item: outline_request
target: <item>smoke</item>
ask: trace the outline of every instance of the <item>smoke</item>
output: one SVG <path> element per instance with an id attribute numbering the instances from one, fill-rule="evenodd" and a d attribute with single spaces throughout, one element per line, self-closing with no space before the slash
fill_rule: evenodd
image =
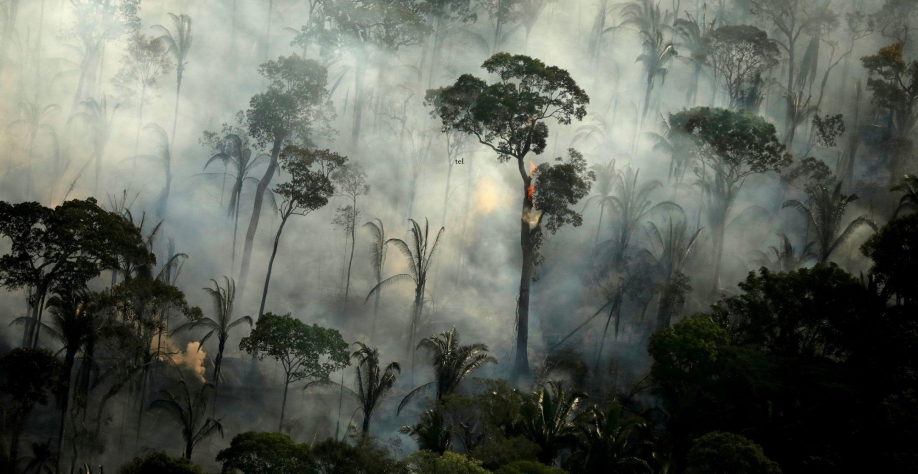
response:
<path id="1" fill-rule="evenodd" d="M 204 362 L 207 355 L 205 350 L 201 347 L 199 342 L 189 342 L 183 351 L 168 354 L 172 361 L 176 366 L 189 372 L 195 375 L 199 382 L 205 383 L 205 369 Z"/>

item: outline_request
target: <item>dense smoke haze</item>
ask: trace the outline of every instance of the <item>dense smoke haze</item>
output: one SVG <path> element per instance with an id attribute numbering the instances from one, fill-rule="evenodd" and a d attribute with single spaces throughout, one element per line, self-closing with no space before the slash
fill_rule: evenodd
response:
<path id="1" fill-rule="evenodd" d="M 134 265 L 107 241 L 84 291 L 111 297 L 143 275 L 182 292 L 181 298 L 151 302 L 156 325 L 131 364 L 114 362 L 111 323 L 98 326 L 100 360 L 91 365 L 84 338 L 70 350 L 51 316 L 61 314 L 60 300 L 81 288 L 13 283 L 7 260 L 0 271 L 0 354 L 21 346 L 45 348 L 73 365 L 72 391 L 37 404 L 4 452 L 36 457 L 29 446 L 48 443 L 50 473 L 87 465 L 112 472 L 136 456 L 157 450 L 189 457 L 207 472 L 220 472 L 217 454 L 242 432 L 279 430 L 310 446 L 329 438 L 354 440 L 361 427 L 361 404 L 348 393 L 356 388 L 357 354 L 344 369 L 325 356 L 328 376 L 294 378 L 285 391 L 285 364 L 256 342 L 253 330 L 268 313 L 337 331 L 352 353 L 358 341 L 379 350 L 379 366 L 401 363 L 390 395 L 376 408 L 369 433 L 395 459 L 425 448 L 417 432 L 399 431 L 439 404 L 440 385 L 400 405 L 403 397 L 438 374 L 419 341 L 455 328 L 463 344 L 483 343 L 498 363 L 483 361 L 446 392 L 469 395 L 488 390 L 486 379 L 505 380 L 525 394 L 551 388 L 548 378 L 589 394 L 591 405 L 618 398 L 625 412 L 656 424 L 654 445 L 670 454 L 635 454 L 647 468 L 579 468 L 577 449 L 562 443 L 556 453 L 542 445 L 538 460 L 573 472 L 688 472 L 686 454 L 699 435 L 680 424 L 659 376 L 651 336 L 705 312 L 739 343 L 735 309 L 712 312 L 711 304 L 753 291 L 739 285 L 752 272 L 836 268 L 883 288 L 875 260 L 860 247 L 895 217 L 909 215 L 907 175 L 918 170 L 913 144 L 918 116 L 918 4 L 913 0 L 220 0 L 7 0 L 0 2 L 0 200 L 11 205 L 33 201 L 48 209 L 88 198 L 137 227 L 156 264 Z M 219 379 L 202 412 L 223 426 L 186 452 L 181 430 L 150 402 L 183 389 L 194 391 Z M 786 472 L 826 472 L 813 453 L 783 452 L 774 432 L 716 427 L 751 438 Z M 219 318 L 222 303 L 231 321 L 249 315 L 222 338 L 199 318 Z M 474 452 L 456 427 L 451 449 L 500 468 Z M 0 253 L 15 255 L 19 247 L 4 224 Z M 840 364 L 855 351 L 830 354 L 821 338 L 819 356 Z M 886 303 L 914 308 L 915 298 L 882 293 Z M 99 314 L 124 315 L 123 306 L 100 304 Z M 843 463 L 844 445 L 833 445 L 833 462 Z M 82 366 L 90 381 L 80 398 Z M 26 460 L 10 470 L 25 473 Z"/>

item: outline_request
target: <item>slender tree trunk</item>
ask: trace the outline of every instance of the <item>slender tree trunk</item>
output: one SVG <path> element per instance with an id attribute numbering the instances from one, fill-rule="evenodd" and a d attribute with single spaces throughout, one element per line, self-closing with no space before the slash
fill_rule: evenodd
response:
<path id="1" fill-rule="evenodd" d="M 17 18 L 20 0 L 10 0 L 8 10 L 8 15 L 5 24 L 5 29 L 2 47 L 0 47 L 0 73 L 1 75 L 6 64 L 8 46 L 11 39 Z"/>
<path id="2" fill-rule="evenodd" d="M 145 96 L 145 92 L 146 86 L 142 87 L 140 99 L 138 107 L 138 116 L 137 129 L 135 135 L 135 143 L 133 157 L 132 174 L 132 178 L 134 177 L 136 170 L 137 159 L 139 146 L 139 142 L 140 132 L 143 126 L 143 109 Z"/>
<path id="3" fill-rule="evenodd" d="M 715 232 L 713 236 L 713 241 L 715 248 L 714 273 L 712 295 L 716 295 L 720 288 L 720 276 L 724 242 L 726 211 L 719 217 L 719 221 L 715 227 Z"/>
<path id="4" fill-rule="evenodd" d="M 290 381 L 288 375 L 286 379 L 285 377 L 285 382 L 283 395 L 282 408 L 280 418 L 278 432 L 282 431 L 287 399 L 288 388 Z"/>
<path id="5" fill-rule="evenodd" d="M 358 61 L 355 72 L 355 89 L 354 112 L 354 120 L 352 130 L 352 146 L 355 150 L 359 149 L 359 144 L 362 118 L 362 114 L 364 102 L 364 89 L 363 85 L 366 68 L 366 58 L 364 57 L 362 61 Z"/>
<path id="6" fill-rule="evenodd" d="M 598 240 L 602 224 L 604 213 L 605 200 L 604 199 L 601 201 L 600 210 L 600 214 L 594 241 L 594 246 L 598 244 Z"/>
<path id="7" fill-rule="evenodd" d="M 285 135 L 279 135 L 275 137 L 271 155 L 271 160 L 262 178 L 257 184 L 254 199 L 253 209 L 246 235 L 240 271 L 240 282 L 238 292 L 239 298 L 243 295 L 250 264 L 253 245 L 260 218 L 261 209 L 264 199 L 264 194 L 274 175 L 278 166 L 278 157 L 283 143 L 285 139 Z"/>
<path id="8" fill-rule="evenodd" d="M 183 75 L 183 65 L 179 64 L 177 68 L 177 85 L 174 109 L 174 115 L 172 131 L 171 136 L 170 146 L 173 153 L 176 149 L 175 144 L 175 136 L 176 132 L 179 107 L 180 92 L 182 83 Z"/>
<path id="9" fill-rule="evenodd" d="M 64 440 L 64 433 L 66 418 L 70 397 L 70 392 L 73 366 L 77 349 L 73 347 L 68 347 L 65 355 L 64 366 L 64 372 L 65 380 L 62 385 L 59 403 L 61 410 L 58 436 L 59 448 L 56 455 L 56 459 L 55 463 L 57 472 L 59 471 L 61 454 L 63 450 Z"/>
<path id="10" fill-rule="evenodd" d="M 530 289 L 535 259 L 535 249 L 533 248 L 532 235 L 533 230 L 530 223 L 531 215 L 533 211 L 533 203 L 530 193 L 531 178 L 524 168 L 523 159 L 518 159 L 519 170 L 523 180 L 523 198 L 520 229 L 520 241 L 523 257 L 520 280 L 519 292 L 516 349 L 512 371 L 515 381 L 522 381 L 530 377 L 530 371 L 528 357 L 528 337 Z"/>
<path id="11" fill-rule="evenodd" d="M 350 256 L 346 276 L 346 283 L 343 307 L 345 312 L 346 310 L 348 301 L 351 273 L 355 250 L 355 238 L 356 216 L 357 209 L 356 204 L 356 199 L 353 199 L 354 218 L 351 224 L 350 240 L 351 240 Z"/>
<path id="12" fill-rule="evenodd" d="M 259 318 L 264 314 L 264 309 L 268 292 L 273 265 L 276 255 L 282 231 L 290 215 L 290 214 L 283 216 L 275 238 L 272 253 L 270 258 L 265 281 L 262 298 L 259 311 Z"/>
<path id="13" fill-rule="evenodd" d="M 239 198 L 237 195 L 236 206 L 234 212 L 234 218 L 233 239 L 231 257 L 231 275 L 235 270 L 235 254 L 237 247 L 238 224 L 239 222 L 239 211 L 240 205 Z"/>
<path id="14" fill-rule="evenodd" d="M 381 288 L 378 288 L 375 295 L 374 309 L 372 325 L 371 332 L 371 341 L 375 341 L 376 328 L 378 316 L 380 298 Z M 377 281 L 377 285 L 381 282 Z"/>
<path id="15" fill-rule="evenodd" d="M 639 128 L 642 127 L 644 119 L 645 119 L 650 107 L 651 97 L 653 88 L 654 76 L 649 74 L 648 75 L 647 84 L 642 114 L 640 118 L 640 124 Z"/>

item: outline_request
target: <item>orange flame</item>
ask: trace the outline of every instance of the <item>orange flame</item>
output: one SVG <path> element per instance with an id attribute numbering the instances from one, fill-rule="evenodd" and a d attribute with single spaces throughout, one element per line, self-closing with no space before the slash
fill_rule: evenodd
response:
<path id="1" fill-rule="evenodd" d="M 535 188 L 535 184 L 531 183 L 527 189 L 527 200 L 532 201 L 533 196 Z M 534 174 L 536 170 L 536 165 L 532 162 L 530 162 L 530 168 L 529 177 L 531 178 Z"/>

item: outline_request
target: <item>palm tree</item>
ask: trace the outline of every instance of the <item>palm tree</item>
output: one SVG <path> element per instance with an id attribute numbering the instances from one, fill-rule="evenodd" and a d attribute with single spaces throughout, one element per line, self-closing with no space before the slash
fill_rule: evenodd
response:
<path id="1" fill-rule="evenodd" d="M 360 348 L 350 355 L 358 359 L 358 363 L 355 369 L 357 390 L 346 389 L 360 402 L 360 409 L 364 416 L 362 427 L 362 434 L 369 435 L 370 422 L 373 414 L 381 402 L 390 392 L 401 369 L 398 362 L 392 362 L 384 368 L 380 368 L 379 353 L 378 348 L 372 348 L 361 342 L 354 342 Z"/>
<path id="2" fill-rule="evenodd" d="M 55 472 L 54 465 L 54 454 L 51 449 L 50 442 L 44 443 L 36 443 L 32 442 L 31 448 L 32 455 L 21 459 L 26 464 L 22 472 L 25 474 L 35 473 L 36 474 L 52 474 Z"/>
<path id="3" fill-rule="evenodd" d="M 421 320 L 425 295 L 425 289 L 432 260 L 437 248 L 440 237 L 445 230 L 442 226 L 431 244 L 429 234 L 429 224 L 425 218 L 424 230 L 414 219 L 409 219 L 412 225 L 410 230 L 412 237 L 412 245 L 410 246 L 403 240 L 394 238 L 386 240 L 386 245 L 392 244 L 404 255 L 408 266 L 408 273 L 398 274 L 381 281 L 370 291 L 365 301 L 382 288 L 396 282 L 411 280 L 415 286 L 415 297 L 409 327 L 407 354 L 412 360 L 412 376 L 414 371 L 414 358 L 412 354 L 415 339 Z"/>
<path id="4" fill-rule="evenodd" d="M 442 413 L 439 410 L 432 409 L 424 411 L 416 424 L 412 425 L 406 425 L 399 429 L 400 433 L 407 434 L 415 439 L 419 449 L 441 454 L 451 449 L 452 445 L 453 431 L 446 425 L 446 421 Z"/>
<path id="5" fill-rule="evenodd" d="M 519 13 L 522 24 L 525 30 L 524 55 L 528 50 L 528 44 L 530 35 L 532 30 L 536 24 L 546 6 L 550 3 L 556 2 L 558 0 L 521 0 L 519 8 Z"/>
<path id="6" fill-rule="evenodd" d="M 769 250 L 774 255 L 773 259 L 768 253 L 757 250 L 753 252 L 754 257 L 753 262 L 757 265 L 775 269 L 780 272 L 790 272 L 796 270 L 805 264 L 807 260 L 817 257 L 811 250 L 815 242 L 810 242 L 806 243 L 799 253 L 797 251 L 787 235 L 782 233 L 777 234 L 781 239 L 781 246 L 770 246 Z"/>
<path id="7" fill-rule="evenodd" d="M 61 343 L 64 356 L 63 382 L 58 397 L 58 405 L 61 409 L 58 439 L 63 440 L 65 422 L 70 399 L 72 374 L 76 356 L 88 338 L 97 330 L 91 293 L 85 290 L 59 292 L 48 300 L 47 305 L 51 314 L 51 325 L 40 322 L 46 328 L 46 333 L 50 334 Z M 58 448 L 58 460 L 61 449 Z"/>
<path id="8" fill-rule="evenodd" d="M 697 93 L 700 77 L 704 66 L 708 64 L 708 60 L 711 53 L 709 35 L 713 30 L 717 20 L 707 23 L 704 15 L 700 23 L 689 14 L 687 19 L 679 19 L 674 22 L 675 32 L 681 40 L 679 46 L 685 49 L 685 54 L 681 57 L 692 66 L 692 73 L 687 90 L 685 103 L 686 107 L 692 107 L 696 105 Z M 706 5 L 704 9 L 706 14 Z"/>
<path id="9" fill-rule="evenodd" d="M 98 190 L 103 157 L 108 143 L 111 136 L 112 124 L 115 112 L 118 110 L 120 104 L 116 103 L 112 108 L 109 114 L 107 98 L 103 93 L 101 100 L 97 101 L 92 98 L 82 102 L 82 111 L 73 116 L 82 118 L 90 128 L 90 133 L 89 137 L 93 148 L 93 153 L 92 158 L 95 164 L 95 174 L 94 195 L 98 196 L 99 188 Z"/>
<path id="10" fill-rule="evenodd" d="M 216 389 L 212 383 L 204 383 L 200 389 L 193 393 L 189 387 L 182 372 L 177 368 L 180 378 L 178 384 L 180 389 L 177 395 L 165 390 L 161 391 L 161 398 L 153 401 L 149 406 L 148 410 L 160 410 L 164 412 L 181 426 L 184 443 L 183 456 L 187 459 L 191 459 L 193 449 L 198 443 L 218 432 L 223 438 L 223 428 L 219 420 L 206 417 L 206 406 L 210 391 Z"/>
<path id="11" fill-rule="evenodd" d="M 613 254 L 612 263 L 614 268 L 621 268 L 625 261 L 625 256 L 630 244 L 633 233 L 650 214 L 662 210 L 669 209 L 682 210 L 679 205 L 671 201 L 664 201 L 655 204 L 648 198 L 655 190 L 662 187 L 662 183 L 656 179 L 638 185 L 639 169 L 634 169 L 629 166 L 619 173 L 616 178 L 618 193 L 609 197 L 613 213 L 616 217 L 615 224 L 617 232 L 612 240 L 613 248 Z"/>
<path id="12" fill-rule="evenodd" d="M 842 231 L 844 214 L 849 204 L 859 198 L 855 193 L 849 196 L 841 193 L 842 182 L 838 182 L 832 192 L 826 187 L 820 187 L 810 192 L 810 207 L 795 199 L 785 201 L 781 208 L 794 207 L 806 219 L 807 225 L 812 227 L 816 234 L 816 243 L 818 250 L 817 257 L 820 263 L 826 263 L 831 255 L 837 248 L 851 237 L 855 230 L 863 225 L 868 225 L 876 231 L 878 226 L 866 215 L 859 216 L 847 224 Z"/>
<path id="13" fill-rule="evenodd" d="M 918 176 L 905 174 L 899 185 L 894 186 L 891 190 L 904 193 L 900 199 L 897 207 L 893 215 L 894 219 L 900 211 L 911 209 L 912 210 L 918 211 Z"/>
<path id="14" fill-rule="evenodd" d="M 596 176 L 596 184 L 593 189 L 598 192 L 587 199 L 584 205 L 584 210 L 591 205 L 599 205 L 599 217 L 594 242 L 594 246 L 598 241 L 600 231 L 602 227 L 602 222 L 605 212 L 605 208 L 607 204 L 612 204 L 612 194 L 619 179 L 619 172 L 615 167 L 616 160 L 612 159 L 603 164 L 594 164 L 591 168 L 594 172 Z"/>
<path id="15" fill-rule="evenodd" d="M 158 39 L 164 43 L 172 54 L 176 61 L 177 85 L 174 112 L 174 119 L 170 143 L 174 143 L 178 114 L 180 93 L 185 67 L 187 63 L 186 59 L 192 44 L 192 21 L 190 17 L 184 13 L 177 16 L 172 13 L 168 13 L 173 22 L 175 29 L 174 35 L 165 27 L 161 25 L 155 25 L 151 28 L 162 33 Z"/>
<path id="16" fill-rule="evenodd" d="M 225 169 L 230 167 L 234 170 L 229 173 L 204 173 L 208 176 L 223 175 L 224 183 L 228 174 L 233 180 L 227 211 L 229 217 L 233 219 L 233 242 L 231 256 L 231 270 L 235 268 L 235 253 L 238 229 L 240 204 L 243 186 L 247 183 L 257 184 L 258 179 L 248 175 L 256 168 L 269 162 L 271 156 L 262 152 L 253 158 L 253 151 L 250 146 L 248 137 L 244 130 L 240 128 L 233 133 L 227 134 L 217 146 L 216 153 L 206 162 L 204 169 L 217 160 L 223 162 Z M 269 188 L 266 192 L 270 205 L 276 208 L 276 203 L 272 192 Z M 222 190 L 221 192 L 221 205 L 222 203 Z"/>
<path id="17" fill-rule="evenodd" d="M 686 221 L 682 220 L 676 225 L 670 220 L 666 235 L 664 236 L 653 222 L 649 223 L 654 245 L 660 249 L 660 256 L 651 255 L 658 272 L 663 278 L 663 283 L 660 288 L 661 294 L 658 305 L 657 328 L 668 327 L 675 312 L 680 311 L 684 302 L 680 280 L 685 279 L 682 270 L 703 229 L 699 228 L 693 234 L 689 235 Z"/>
<path id="18" fill-rule="evenodd" d="M 19 104 L 20 112 L 20 118 L 9 123 L 7 130 L 9 133 L 15 129 L 24 129 L 24 134 L 23 138 L 28 144 L 28 156 L 26 186 L 26 200 L 30 200 L 30 196 L 32 177 L 32 164 L 35 144 L 39 134 L 44 131 L 56 141 L 56 133 L 53 127 L 46 122 L 56 113 L 61 112 L 61 107 L 56 104 L 52 104 L 42 107 L 37 103 L 26 100 Z"/>
<path id="19" fill-rule="evenodd" d="M 596 404 L 579 415 L 575 421 L 577 427 L 576 438 L 579 449 L 576 449 L 569 460 L 572 464 L 579 465 L 583 472 L 613 472 L 650 473 L 654 471 L 641 456 L 650 443 L 642 439 L 641 432 L 647 425 L 644 419 L 638 416 L 625 417 L 623 405 L 613 401 L 606 410 Z"/>
<path id="20" fill-rule="evenodd" d="M 656 77 L 660 76 L 664 84 L 667 72 L 666 65 L 677 53 L 672 42 L 665 39 L 671 28 L 668 24 L 671 17 L 670 12 L 661 13 L 659 4 L 654 4 L 652 0 L 639 0 L 625 6 L 622 10 L 623 23 L 619 26 L 631 26 L 636 28 L 642 41 L 643 53 L 636 59 L 643 64 L 647 82 L 641 124 L 649 111 L 651 95 Z"/>
<path id="21" fill-rule="evenodd" d="M 580 401 L 586 398 L 586 394 L 576 391 L 565 391 L 561 381 L 550 381 L 538 388 L 523 405 L 522 412 L 522 428 L 527 438 L 541 448 L 537 458 L 544 464 L 551 465 L 563 448 L 573 445 L 576 439 L 577 426 L 575 422 L 575 412 Z"/>
<path id="22" fill-rule="evenodd" d="M 175 328 L 173 333 L 190 330 L 199 327 L 205 328 L 209 331 L 201 338 L 198 350 L 202 348 L 205 341 L 216 335 L 218 347 L 214 363 L 214 372 L 212 382 L 214 389 L 215 403 L 221 372 L 221 365 L 226 342 L 232 330 L 243 324 L 247 324 L 252 328 L 253 322 L 251 316 L 243 316 L 233 321 L 234 302 L 236 293 L 235 281 L 231 278 L 224 275 L 224 286 L 221 287 L 217 281 L 212 279 L 214 288 L 203 288 L 211 298 L 214 308 L 214 317 L 205 317 L 198 320 L 189 321 Z"/>
<path id="23" fill-rule="evenodd" d="M 371 339 L 375 338 L 375 333 L 379 307 L 379 303 L 382 290 L 380 285 L 383 280 L 382 275 L 386 258 L 388 246 L 388 242 L 385 237 L 385 231 L 384 226 L 381 220 L 377 218 L 375 222 L 366 222 L 363 227 L 368 228 L 372 234 L 371 255 L 372 255 L 371 264 L 373 275 L 376 281 L 376 286 L 374 307 L 373 318 L 371 333 Z"/>
<path id="24" fill-rule="evenodd" d="M 173 177 L 171 172 L 172 158 L 172 147 L 168 136 L 163 128 L 157 124 L 153 123 L 149 123 L 143 128 L 153 134 L 157 143 L 152 154 L 140 155 L 131 158 L 140 158 L 149 160 L 160 164 L 163 168 L 165 176 L 165 184 L 157 199 L 156 210 L 156 214 L 161 223 L 165 221 L 169 196 L 171 192 L 171 186 Z"/>
<path id="25" fill-rule="evenodd" d="M 417 347 L 427 349 L 430 353 L 435 376 L 435 380 L 414 389 L 401 401 L 397 409 L 399 413 L 416 395 L 431 388 L 435 388 L 436 399 L 439 403 L 448 395 L 453 393 L 464 378 L 487 363 L 497 363 L 497 359 L 487 354 L 488 350 L 487 345 L 480 343 L 461 345 L 459 335 L 455 327 L 443 332 L 438 336 L 431 336 L 421 340 Z"/>

